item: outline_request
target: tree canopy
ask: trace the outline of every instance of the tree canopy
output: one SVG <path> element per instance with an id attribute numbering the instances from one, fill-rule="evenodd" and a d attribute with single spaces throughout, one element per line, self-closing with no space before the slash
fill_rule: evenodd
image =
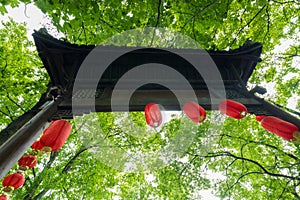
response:
<path id="1" fill-rule="evenodd" d="M 285 141 L 261 128 L 253 115 L 238 121 L 213 112 L 207 114 L 220 118 L 220 124 L 212 124 L 208 119 L 198 126 L 191 126 L 183 115 L 175 116 L 155 132 L 147 128 L 143 113 L 132 113 L 93 113 L 77 119 L 76 123 L 97 123 L 101 125 L 101 130 L 86 130 L 75 124 L 74 120 L 70 120 L 73 125 L 73 131 L 66 144 L 60 151 L 42 156 L 37 167 L 26 172 L 26 181 L 24 187 L 13 192 L 13 199 L 200 199 L 200 190 L 211 189 L 215 195 L 223 199 L 300 199 L 299 187 L 300 183 L 300 149 L 298 145 Z M 248 89 L 257 84 L 273 83 L 275 93 L 263 96 L 289 112 L 298 113 L 294 110 L 286 108 L 290 99 L 294 99 L 297 110 L 300 106 L 299 65 L 299 1 L 268 0 L 250 1 L 241 0 L 225 1 L 212 0 L 198 1 L 156 0 L 134 1 L 130 0 L 112 1 L 36 0 L 14 0 L 12 1 L 1 1 L 0 12 L 4 14 L 8 5 L 14 7 L 24 3 L 33 3 L 44 13 L 48 15 L 59 32 L 63 34 L 62 40 L 78 44 L 98 44 L 118 33 L 135 28 L 157 27 L 165 28 L 185 34 L 198 42 L 205 49 L 225 49 L 236 48 L 249 39 L 263 44 L 262 61 L 251 76 Z M 0 113 L 1 128 L 32 107 L 45 90 L 49 80 L 33 46 L 26 36 L 26 27 L 11 20 L 2 24 L 0 31 L 0 74 L 1 78 Z M 114 169 L 96 156 L 95 151 L 101 152 L 104 148 L 143 153 L 157 152 L 178 134 L 179 126 L 183 126 L 185 131 L 192 131 L 195 135 L 194 142 L 174 161 L 170 164 L 154 170 L 139 170 L 131 172 Z M 110 142 L 111 147 L 87 141 L 88 136 L 93 137 L 94 132 L 98 132 Z M 281 45 L 288 41 L 292 43 L 285 51 L 278 51 L 277 45 Z M 133 135 L 132 121 L 140 126 L 139 132 L 140 136 Z M 203 141 L 208 138 L 213 142 L 207 148 L 203 146 Z"/>

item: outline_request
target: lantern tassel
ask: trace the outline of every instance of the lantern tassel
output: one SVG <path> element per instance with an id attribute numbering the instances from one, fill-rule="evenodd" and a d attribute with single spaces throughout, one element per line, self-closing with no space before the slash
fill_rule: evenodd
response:
<path id="1" fill-rule="evenodd" d="M 294 133 L 293 131 L 293 136 L 295 139 L 293 142 L 300 145 L 300 132 L 299 131 L 295 131 Z"/>

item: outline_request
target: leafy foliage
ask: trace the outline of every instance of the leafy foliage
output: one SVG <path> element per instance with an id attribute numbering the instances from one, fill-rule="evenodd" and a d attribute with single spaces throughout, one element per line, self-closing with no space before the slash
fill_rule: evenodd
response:
<path id="1" fill-rule="evenodd" d="M 239 120 L 227 119 L 221 124 L 213 124 L 208 120 L 196 128 L 184 123 L 184 116 L 174 117 L 159 130 L 155 132 L 148 130 L 142 113 L 119 113 L 115 115 L 108 113 L 98 113 L 84 116 L 78 121 L 84 123 L 99 123 L 102 128 L 86 131 L 72 121 L 74 130 L 67 143 L 60 152 L 44 155 L 39 162 L 39 166 L 26 174 L 26 183 L 23 188 L 15 191 L 13 198 L 18 199 L 200 199 L 200 190 L 212 188 L 216 196 L 226 199 L 299 199 L 300 170 L 299 166 L 300 152 L 297 145 L 284 141 L 262 129 L 258 122 L 252 116 Z M 299 68 L 297 64 L 299 56 L 299 1 L 264 0 L 254 1 L 235 0 L 229 1 L 208 0 L 200 1 L 157 0 L 135 1 L 130 0 L 112 1 L 37 0 L 32 2 L 52 19 L 54 26 L 64 35 L 64 39 L 77 44 L 99 44 L 115 34 L 135 28 L 154 27 L 165 27 L 189 36 L 197 41 L 204 49 L 224 49 L 237 47 L 249 39 L 263 43 L 263 61 L 252 75 L 250 82 L 254 84 L 273 83 L 277 92 L 277 96 L 268 96 L 272 101 L 286 107 L 288 98 L 298 98 L 299 109 Z M 1 128 L 30 108 L 45 89 L 48 80 L 35 51 L 31 50 L 32 44 L 27 40 L 25 26 L 9 20 L 0 31 L 0 64 L 1 88 L 5 88 L 0 91 L 0 116 Z M 185 131 L 195 133 L 195 139 L 187 149 L 181 152 L 180 157 L 169 165 L 153 170 L 141 170 L 137 172 L 118 171 L 96 156 L 105 147 L 97 143 L 90 143 L 97 137 L 104 138 L 112 145 L 109 150 L 120 149 L 126 151 L 150 153 L 158 151 L 169 143 L 178 133 L 179 126 L 183 126 Z M 0 12 L 5 13 L 7 4 L 13 7 L 23 3 L 30 3 L 30 0 L 1 1 Z M 295 43 L 285 51 L 277 53 L 275 47 L 287 39 Z M 131 123 L 139 125 L 139 129 L 135 130 Z M 213 142 L 205 145 L 208 137 Z M 118 160 L 121 156 L 110 160 Z M 129 39 L 127 44 L 132 45 Z M 208 115 L 214 115 L 209 111 Z"/>
<path id="2" fill-rule="evenodd" d="M 4 128 L 8 124 L 33 106 L 37 101 L 43 91 L 45 91 L 48 78 L 45 70 L 41 68 L 42 64 L 38 57 L 36 51 L 32 50 L 33 46 L 33 43 L 27 39 L 26 33 L 26 29 L 23 24 L 19 24 L 10 19 L 7 23 L 2 23 L 3 27 L 0 30 L 0 38 L 1 42 L 0 47 L 0 86 L 2 89 L 0 92 L 0 118 L 1 124 L 0 129 Z"/>

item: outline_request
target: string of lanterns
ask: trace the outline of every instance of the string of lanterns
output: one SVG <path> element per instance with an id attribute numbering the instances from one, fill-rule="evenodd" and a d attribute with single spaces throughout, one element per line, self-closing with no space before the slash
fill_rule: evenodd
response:
<path id="1" fill-rule="evenodd" d="M 297 126 L 291 123 L 276 117 L 272 116 L 266 116 L 260 115 L 262 116 L 256 116 L 256 120 L 260 122 L 262 127 L 266 130 L 280 137 L 285 140 L 297 142 L 300 141 L 300 134 Z M 240 120 L 248 115 L 248 111 L 246 106 L 236 101 L 227 99 L 220 102 L 218 107 L 220 112 L 225 115 L 234 119 Z M 206 118 L 206 112 L 204 108 L 197 103 L 193 101 L 189 101 L 184 104 L 182 108 L 184 113 L 186 114 L 189 119 L 195 123 L 199 123 L 203 122 Z M 161 123 L 156 123 L 157 127 L 161 124 L 162 118 L 161 111 L 159 105 L 154 103 L 148 103 L 145 108 L 145 115 L 147 124 L 151 127 L 153 127 L 153 122 L 159 122 Z M 153 107 L 153 109 L 150 108 Z"/>
<path id="2" fill-rule="evenodd" d="M 37 164 L 38 160 L 37 155 L 41 155 L 41 153 L 46 152 L 54 152 L 60 149 L 64 144 L 71 132 L 71 124 L 64 120 L 57 120 L 51 122 L 50 126 L 46 129 L 44 131 L 42 135 L 39 140 L 34 142 L 31 147 L 32 151 L 29 155 L 23 155 L 18 161 L 18 167 L 17 172 L 11 174 L 5 177 L 2 182 L 3 189 L 2 195 L 0 192 L 0 200 L 7 200 L 9 195 L 16 189 L 22 187 L 25 181 L 24 173 L 26 170 L 34 168 Z"/>
<path id="3" fill-rule="evenodd" d="M 18 168 L 17 172 L 11 174 L 5 177 L 2 182 L 3 191 L 0 195 L 0 200 L 7 200 L 9 195 L 16 189 L 22 187 L 25 181 L 25 178 L 23 174 L 26 170 L 34 168 L 37 164 L 38 160 L 37 155 L 41 154 L 38 152 L 54 152 L 62 148 L 68 137 L 71 131 L 71 124 L 64 120 L 56 120 L 51 123 L 49 127 L 45 129 L 40 139 L 34 142 L 31 147 L 32 153 L 28 155 L 23 155 L 18 161 L 19 168 Z M 264 129 L 288 141 L 300 141 L 300 134 L 297 126 L 291 123 L 273 116 L 256 116 L 256 120 L 259 121 Z M 219 111 L 231 118 L 239 120 L 247 116 L 248 112 L 246 106 L 236 101 L 227 99 L 219 102 Z M 193 123 L 202 123 L 206 118 L 206 112 L 204 108 L 194 101 L 187 101 L 182 108 L 184 113 Z M 158 104 L 152 103 L 148 103 L 145 108 L 144 111 L 146 122 L 150 127 L 155 128 L 159 127 L 162 123 L 162 117 L 161 110 Z"/>

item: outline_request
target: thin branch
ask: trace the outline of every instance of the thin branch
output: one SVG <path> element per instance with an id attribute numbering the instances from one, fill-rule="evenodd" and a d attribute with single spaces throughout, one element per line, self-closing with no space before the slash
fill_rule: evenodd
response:
<path id="1" fill-rule="evenodd" d="M 273 173 L 269 171 L 263 166 L 258 162 L 251 159 L 246 158 L 237 156 L 233 154 L 229 153 L 231 152 L 226 152 L 227 155 L 234 158 L 241 160 L 247 161 L 254 164 L 260 168 L 264 173 L 270 175 L 270 176 L 286 178 L 294 180 L 300 180 L 300 177 L 295 177 L 282 174 L 274 173 Z"/>
<path id="2" fill-rule="evenodd" d="M 14 118 L 10 110 L 6 104 L 5 107 L 8 112 L 8 116 L 13 122 L 14 120 Z"/>
<path id="3" fill-rule="evenodd" d="M 35 182 L 34 184 L 28 193 L 25 197 L 24 200 L 31 200 L 35 192 L 41 183 L 43 179 L 44 175 L 45 172 L 46 174 L 46 170 L 50 168 L 58 155 L 59 151 L 52 153 L 51 152 L 50 157 L 47 163 L 45 164 L 43 169 L 41 173 L 35 178 Z"/>
<path id="4" fill-rule="evenodd" d="M 225 137 L 224 136 L 232 138 L 234 138 L 245 141 L 248 143 L 246 144 L 255 143 L 253 144 L 263 145 L 265 146 L 276 150 L 293 159 L 297 161 L 299 161 L 300 159 L 296 156 L 290 153 L 288 153 L 284 151 L 273 145 L 265 143 L 261 141 L 246 140 L 245 138 L 241 137 L 232 136 L 227 134 L 221 134 L 217 136 Z M 216 136 L 215 134 L 214 136 Z"/>
<path id="5" fill-rule="evenodd" d="M 219 1 L 217 0 L 215 0 L 215 1 L 205 6 L 201 9 L 195 14 L 187 20 L 185 24 L 181 27 L 181 30 L 185 28 L 185 27 L 191 20 L 196 18 L 197 17 L 202 13 L 211 7 Z"/>
<path id="6" fill-rule="evenodd" d="M 7 68 L 8 64 L 6 59 L 5 61 L 6 63 L 4 67 L 1 71 L 2 78 L 4 78 L 5 72 Z"/>
<path id="7" fill-rule="evenodd" d="M 160 0 L 158 0 L 157 16 L 156 23 L 154 27 L 155 27 L 153 31 L 152 37 L 150 45 L 151 47 L 153 44 L 154 38 L 156 30 L 156 29 L 158 26 L 160 18 L 161 10 L 160 12 L 161 6 L 162 1 Z"/>
<path id="8" fill-rule="evenodd" d="M 157 28 L 159 23 L 161 13 L 160 9 L 161 11 L 161 7 L 162 1 L 160 0 L 158 0 L 157 14 L 156 25 L 155 23 L 155 28 Z"/>
<path id="9" fill-rule="evenodd" d="M 229 165 L 228 164 L 225 170 L 226 177 L 228 175 L 228 171 L 229 167 L 231 167 L 237 160 L 238 159 L 234 159 Z"/>
<path id="10" fill-rule="evenodd" d="M 114 25 L 112 25 L 103 19 L 101 18 L 98 19 L 102 22 L 104 22 L 102 23 L 108 26 L 108 27 L 119 32 L 119 29 L 117 29 L 114 27 L 112 26 Z"/>
<path id="11" fill-rule="evenodd" d="M 37 200 L 43 197 L 48 191 L 48 189 L 44 190 L 43 190 L 34 197 L 33 200 Z"/>
<path id="12" fill-rule="evenodd" d="M 36 176 L 35 169 L 33 168 L 32 167 L 32 172 L 34 179 Z"/>
<path id="13" fill-rule="evenodd" d="M 290 180 L 286 182 L 286 184 L 281 193 L 278 197 L 277 199 L 279 200 L 283 198 L 282 197 L 287 188 L 288 184 L 292 181 Z"/>
<path id="14" fill-rule="evenodd" d="M 189 162 L 189 163 L 185 165 L 185 166 L 180 172 L 178 178 L 178 182 L 180 186 L 180 182 L 182 174 L 184 173 L 188 166 L 190 166 L 194 161 L 197 157 L 196 154 Z"/>
<path id="15" fill-rule="evenodd" d="M 269 33 L 270 29 L 270 22 L 271 24 L 269 10 L 269 6 L 270 5 L 267 5 L 266 9 L 267 21 L 267 31 L 264 37 L 263 41 L 265 41 L 265 39 Z M 269 0 L 268 1 L 268 3 L 269 4 Z"/>
<path id="16" fill-rule="evenodd" d="M 280 59 L 285 59 L 295 57 L 300 57 L 300 54 L 283 54 L 286 56 L 274 56 Z"/>
<path id="17" fill-rule="evenodd" d="M 269 171 L 263 166 L 258 162 L 254 160 L 251 159 L 238 156 L 235 155 L 229 152 L 225 151 L 226 152 L 209 153 L 206 155 L 201 155 L 193 154 L 186 152 L 187 153 L 191 155 L 196 155 L 202 158 L 224 157 L 225 156 L 231 157 L 239 160 L 246 161 L 255 165 L 259 167 L 263 172 L 265 174 L 276 177 L 280 177 L 289 179 L 294 180 L 300 180 L 300 177 L 295 177 L 287 175 L 275 173 Z"/>
<path id="18" fill-rule="evenodd" d="M 85 39 L 85 43 L 87 46 L 87 37 L 85 29 L 84 22 L 82 22 L 82 28 L 84 33 Z"/>
<path id="19" fill-rule="evenodd" d="M 66 193 L 67 199 L 70 199 L 70 197 L 66 188 L 64 186 L 61 188 L 63 188 L 65 195 Z"/>
<path id="20" fill-rule="evenodd" d="M 26 112 L 26 110 L 19 104 L 10 97 L 8 93 L 6 94 L 8 95 L 6 95 L 8 99 L 18 107 L 24 112 Z"/>
<path id="21" fill-rule="evenodd" d="M 271 0 L 275 3 L 282 4 L 287 4 L 291 3 L 294 4 L 298 4 L 299 5 L 300 4 L 299 0 L 297 1 L 298 0 L 294 1 L 286 1 L 282 2 L 274 0 Z"/>
<path id="22" fill-rule="evenodd" d="M 65 173 L 69 171 L 71 166 L 74 162 L 82 153 L 91 148 L 95 146 L 89 146 L 91 147 L 87 147 L 79 150 L 69 161 L 65 166 L 62 171 L 62 173 Z"/>
<path id="23" fill-rule="evenodd" d="M 294 181 L 293 184 L 294 188 L 294 192 L 291 193 L 298 199 L 300 198 L 300 197 L 297 192 L 298 187 L 300 184 L 300 182 L 297 183 L 297 185 Z"/>
<path id="24" fill-rule="evenodd" d="M 8 117 L 12 120 L 10 115 L 5 112 L 1 110 L 0 109 L 0 113 L 1 113 L 6 116 Z"/>
<path id="25" fill-rule="evenodd" d="M 225 192 L 225 194 L 230 190 L 237 184 L 238 184 L 241 179 L 248 175 L 253 174 L 264 174 L 261 172 L 250 172 L 243 174 L 230 186 L 229 186 Z"/>
<path id="26" fill-rule="evenodd" d="M 236 40 L 238 36 L 245 28 L 249 26 L 252 22 L 263 10 L 266 6 L 266 4 L 254 15 L 255 16 L 251 18 L 251 20 L 246 23 L 247 24 L 243 26 L 238 32 L 236 36 L 232 42 L 231 41 L 230 47 L 233 45 Z"/>

